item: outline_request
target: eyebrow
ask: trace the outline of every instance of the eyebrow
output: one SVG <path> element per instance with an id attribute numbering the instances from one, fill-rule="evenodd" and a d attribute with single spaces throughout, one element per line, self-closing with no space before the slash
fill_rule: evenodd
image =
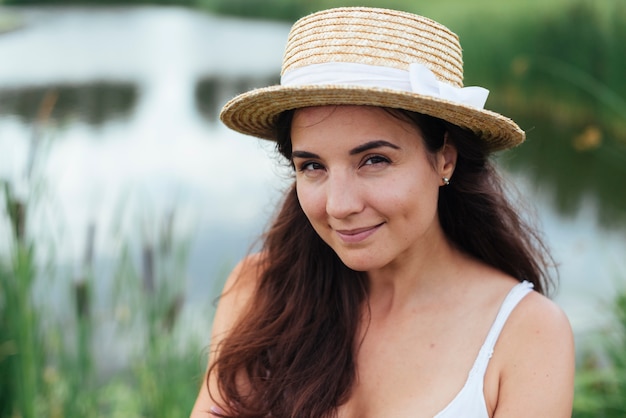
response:
<path id="1" fill-rule="evenodd" d="M 357 155 L 370 150 L 383 147 L 388 147 L 394 149 L 400 149 L 400 147 L 394 144 L 384 140 L 376 140 L 365 143 L 354 148 L 349 151 L 349 155 Z M 298 150 L 292 152 L 292 158 L 314 158 L 312 159 L 321 158 L 316 154 L 311 152 L 305 151 L 296 151 Z"/>
<path id="2" fill-rule="evenodd" d="M 400 149 L 400 147 L 394 144 L 384 140 L 378 140 L 374 141 L 371 141 L 358 146 L 350 150 L 349 155 L 355 155 L 374 149 L 384 147 L 388 147 L 394 149 Z"/>
<path id="3" fill-rule="evenodd" d="M 294 158 L 299 158 L 306 159 L 310 158 L 313 159 L 317 159 L 321 158 L 318 155 L 311 152 L 305 151 L 293 151 L 291 157 Z"/>

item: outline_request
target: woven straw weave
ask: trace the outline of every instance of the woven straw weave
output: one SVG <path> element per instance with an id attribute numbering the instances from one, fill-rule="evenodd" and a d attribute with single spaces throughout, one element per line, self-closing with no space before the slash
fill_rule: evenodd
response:
<path id="1" fill-rule="evenodd" d="M 409 64 L 419 63 L 428 67 L 439 80 L 455 87 L 463 87 L 463 65 L 461 48 L 458 37 L 443 25 L 422 16 L 392 10 L 358 7 L 330 9 L 307 16 L 294 23 L 288 39 L 281 73 L 314 64 L 343 62 L 365 64 L 408 70 Z M 328 85 L 273 86 L 254 90 L 237 96 L 223 107 L 220 118 L 228 127 L 242 133 L 270 140 L 275 140 L 275 126 L 278 116 L 286 110 L 325 105 L 368 105 L 403 109 L 435 116 L 473 131 L 485 142 L 490 152 L 516 146 L 525 140 L 525 134 L 513 121 L 497 113 L 430 96 L 405 91 L 342 84 Z"/>
<path id="2" fill-rule="evenodd" d="M 298 67 L 327 62 L 349 62 L 384 66 L 406 70 L 411 63 L 423 63 L 440 79 L 458 87 L 463 86 L 463 65 L 461 48 L 457 36 L 445 27 L 430 19 L 417 15 L 380 10 L 373 14 L 371 9 L 359 9 L 341 8 L 319 13 L 303 18 L 293 26 L 288 41 L 281 74 Z M 351 12 L 346 17 L 346 11 Z"/>

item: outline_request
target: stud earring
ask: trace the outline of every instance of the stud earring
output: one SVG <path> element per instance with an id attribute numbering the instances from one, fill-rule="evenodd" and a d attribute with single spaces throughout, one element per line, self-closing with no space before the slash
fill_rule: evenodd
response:
<path id="1" fill-rule="evenodd" d="M 442 177 L 442 179 L 445 186 L 446 184 L 446 186 L 450 184 L 450 179 L 446 177 Z"/>

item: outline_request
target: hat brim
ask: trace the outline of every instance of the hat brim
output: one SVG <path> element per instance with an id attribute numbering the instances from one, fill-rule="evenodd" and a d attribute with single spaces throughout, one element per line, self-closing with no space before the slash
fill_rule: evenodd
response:
<path id="1" fill-rule="evenodd" d="M 480 109 L 433 97 L 389 89 L 368 87 L 327 85 L 318 85 L 286 87 L 278 85 L 253 90 L 239 95 L 228 102 L 221 111 L 220 118 L 225 125 L 238 132 L 268 140 L 275 140 L 275 126 L 280 114 L 285 111 L 307 107 L 329 105 L 363 105 L 402 109 L 436 117 L 472 131 L 486 143 L 487 149 L 491 152 L 517 146 L 525 140 L 525 133 L 513 120 L 489 110 Z"/>

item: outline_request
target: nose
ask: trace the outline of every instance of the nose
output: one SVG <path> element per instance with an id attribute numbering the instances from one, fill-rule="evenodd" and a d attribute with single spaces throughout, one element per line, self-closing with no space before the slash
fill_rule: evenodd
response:
<path id="1" fill-rule="evenodd" d="M 336 219 L 344 219 L 363 210 L 363 199 L 359 191 L 359 187 L 354 180 L 349 174 L 337 173 L 331 173 L 327 182 L 326 201 L 326 211 L 328 215 Z"/>

